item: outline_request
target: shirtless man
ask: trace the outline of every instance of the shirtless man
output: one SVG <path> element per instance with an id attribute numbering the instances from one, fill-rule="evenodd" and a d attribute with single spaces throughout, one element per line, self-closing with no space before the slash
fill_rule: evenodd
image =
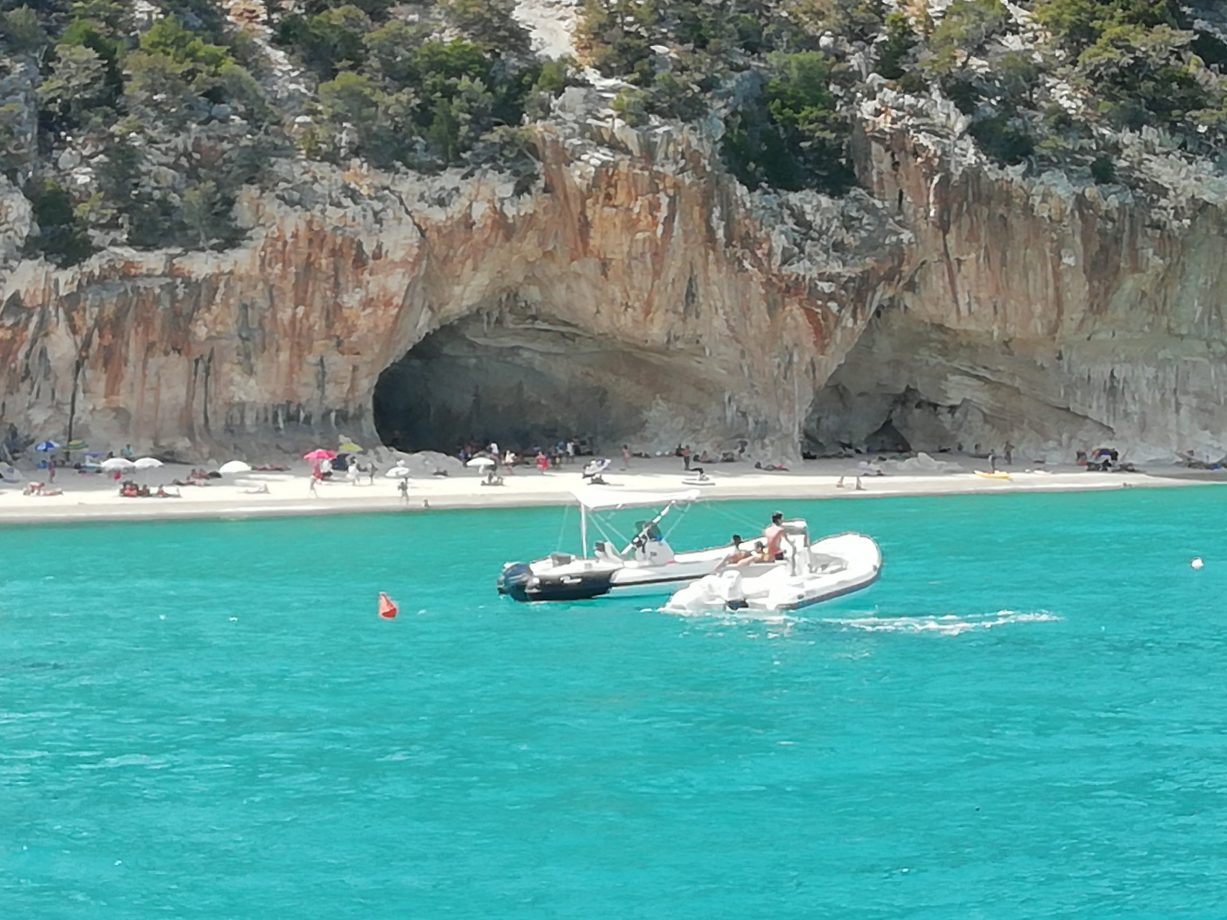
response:
<path id="1" fill-rule="evenodd" d="M 771 523 L 765 530 L 763 535 L 766 542 L 766 555 L 768 559 L 775 560 L 784 558 L 782 549 L 785 533 L 782 523 L 783 515 L 777 511 L 771 515 Z"/>

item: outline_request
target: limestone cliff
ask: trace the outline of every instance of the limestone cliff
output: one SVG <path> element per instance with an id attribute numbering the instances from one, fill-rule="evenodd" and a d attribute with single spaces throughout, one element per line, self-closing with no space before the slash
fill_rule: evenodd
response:
<path id="1" fill-rule="evenodd" d="M 72 269 L 11 260 L 0 283 L 0 414 L 23 433 L 196 452 L 262 442 L 296 448 L 344 434 L 449 448 L 466 436 L 536 438 L 572 433 L 662 450 L 683 441 L 726 446 L 744 438 L 761 457 L 794 457 L 811 397 L 853 346 L 902 261 L 901 236 L 861 192 L 837 207 L 818 198 L 776 202 L 775 221 L 802 215 L 805 229 L 764 223 L 763 206 L 716 168 L 706 143 L 691 132 L 647 131 L 575 117 L 540 127 L 541 177 L 527 190 L 496 173 L 416 179 L 317 167 L 239 203 L 249 242 L 224 253 L 107 251 Z M 587 112 L 595 103 L 591 91 L 571 90 L 559 105 Z M 6 235 L 28 233 L 29 214 L 12 211 Z M 421 367 L 397 363 L 430 336 Z M 390 420 L 376 430 L 376 402 Z"/>
<path id="2" fill-rule="evenodd" d="M 914 242 L 884 307 L 816 401 L 810 429 L 821 441 L 861 444 L 885 423 L 916 448 L 999 446 L 1008 439 L 1038 455 L 1068 455 L 1074 448 L 1112 442 L 1140 456 L 1171 457 L 1173 449 L 1190 448 L 1219 457 L 1227 444 L 1227 417 L 1221 393 L 1227 270 L 1222 257 L 1226 194 L 1222 180 L 1174 159 L 1149 158 L 1148 169 L 1166 182 L 1145 199 L 1120 187 L 1074 186 L 1056 171 L 1031 180 L 987 164 L 963 133 L 964 121 L 954 109 L 884 91 L 862 107 L 857 158 L 861 179 L 913 234 Z"/>
<path id="3" fill-rule="evenodd" d="M 896 17 L 845 17 L 834 4 L 815 26 L 784 2 L 756 6 L 766 18 L 718 16 L 710 5 L 670 0 L 633 24 L 589 6 L 579 30 L 573 0 L 521 0 L 515 11 L 540 50 L 564 54 L 581 32 L 591 87 L 523 95 L 511 110 L 535 148 L 535 175 L 499 172 L 468 137 L 465 156 L 444 155 L 418 110 L 395 143 L 374 128 L 427 101 L 403 59 L 320 62 L 296 6 L 247 1 L 199 5 L 183 25 L 154 3 L 129 27 L 128 49 L 155 50 L 189 68 L 187 32 L 229 44 L 230 80 L 180 88 L 176 109 L 131 67 L 109 74 L 92 51 L 37 50 L 66 25 L 60 13 L 5 14 L 2 40 L 26 49 L 0 62 L 1 154 L 22 195 L 0 175 L 0 421 L 12 441 L 50 437 L 195 455 L 278 445 L 291 451 L 339 436 L 450 450 L 463 439 L 491 437 L 522 446 L 565 435 L 594 436 L 602 448 L 738 447 L 765 461 L 851 448 L 986 449 L 1011 441 L 1031 456 L 1068 457 L 1073 449 L 1111 442 L 1135 459 L 1190 448 L 1218 457 L 1227 449 L 1218 374 L 1225 345 L 1223 231 L 1227 183 L 1214 157 L 1227 126 L 1227 34 L 1213 4 L 1164 2 L 1165 19 L 1187 31 L 1134 23 L 1191 95 L 1175 108 L 1129 84 L 1126 57 L 1106 95 L 1090 84 L 1096 60 L 1138 51 L 1107 45 L 1083 62 L 1077 36 L 1046 34 L 1040 20 L 1049 3 L 889 3 Z M 468 29 L 488 83 L 460 82 L 429 104 L 486 120 L 481 139 L 492 138 L 495 74 L 539 75 L 506 7 L 421 3 L 370 5 L 379 21 L 333 10 L 317 24 L 350 22 L 353 42 L 398 53 L 427 48 L 440 68 L 451 58 L 443 39 Z M 115 137 L 62 94 L 73 69 L 116 114 L 153 113 L 156 128 L 142 135 L 130 119 Z M 367 94 L 358 114 L 319 94 L 339 67 Z M 261 160 L 231 214 L 228 204 L 249 173 L 228 171 L 229 191 L 210 179 L 226 156 Z M 835 197 L 768 186 L 847 188 L 845 114 L 852 124 L 851 164 L 860 187 Z M 86 239 L 56 238 L 73 209 L 93 209 Z M 40 176 L 59 182 L 61 225 L 36 227 L 58 199 L 40 197 Z M 130 249 L 165 236 L 201 240 L 202 249 Z M 73 262 L 72 243 L 98 253 L 68 269 L 29 256 L 38 251 Z M 142 227 L 139 191 L 172 218 Z M 118 182 L 126 155 L 146 173 Z M 1100 4 L 1122 16 L 1141 17 L 1135 4 Z M 372 170 L 362 152 L 383 155 L 391 171 Z M 795 89 L 765 102 L 773 78 Z"/>
<path id="4" fill-rule="evenodd" d="M 0 413 L 22 433 L 197 452 L 261 443 L 296 448 L 338 434 L 443 447 L 469 435 L 538 438 L 571 431 L 659 450 L 683 441 L 726 448 L 745 438 L 759 457 L 795 457 L 804 432 L 812 448 L 905 444 L 920 450 L 1014 443 L 1040 456 L 1108 440 L 1139 453 L 1163 455 L 1180 446 L 1221 452 L 1226 418 L 1218 392 L 1224 333 L 1223 211 L 1210 184 L 1185 201 L 1146 202 L 1127 192 L 1073 187 L 1056 175 L 1025 180 L 985 163 L 958 133 L 957 112 L 942 120 L 888 89 L 862 107 L 856 146 L 857 172 L 874 197 L 749 194 L 719 169 L 701 133 L 591 120 L 592 92 L 572 90 L 559 107 L 573 116 L 540 128 L 541 176 L 527 190 L 494 173 L 415 179 L 317 167 L 239 205 L 250 240 L 222 253 L 108 251 L 71 270 L 14 257 L 32 219 L 21 195 L 0 196 L 5 268 L 0 284 Z"/>

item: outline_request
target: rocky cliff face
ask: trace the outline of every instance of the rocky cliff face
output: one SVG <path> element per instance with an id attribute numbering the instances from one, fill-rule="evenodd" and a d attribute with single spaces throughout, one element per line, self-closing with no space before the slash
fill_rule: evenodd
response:
<path id="1" fill-rule="evenodd" d="M 1155 455 L 1180 447 L 1222 452 L 1227 418 L 1217 391 L 1224 343 L 1224 210 L 1208 184 L 1178 201 L 1169 194 L 1144 201 L 1118 189 L 1074 188 L 1055 175 L 1027 181 L 986 164 L 959 135 L 958 116 L 883 90 L 860 110 L 855 155 L 863 191 L 835 202 L 813 193 L 750 195 L 714 164 L 713 130 L 656 128 L 637 132 L 603 114 L 591 90 L 569 90 L 551 123 L 538 127 L 541 175 L 531 187 L 494 173 L 411 178 L 315 167 L 239 204 L 248 242 L 228 252 L 108 251 L 70 270 L 19 258 L 33 218 L 20 195 L 0 187 L 0 417 L 24 434 L 206 454 L 257 443 L 296 449 L 339 434 L 447 449 L 468 435 L 523 441 L 571 433 L 658 450 L 680 442 L 727 448 L 744 438 L 762 459 L 795 457 L 803 438 L 819 448 L 894 442 L 920 449 L 1013 443 L 1047 456 L 1100 442 Z"/>
<path id="2" fill-rule="evenodd" d="M 855 343 L 903 253 L 879 209 L 862 194 L 863 215 L 832 206 L 809 208 L 805 230 L 768 226 L 744 192 L 711 165 L 710 151 L 695 137 L 663 130 L 643 134 L 583 120 L 595 101 L 577 89 L 563 99 L 557 124 L 540 128 L 541 175 L 531 189 L 494 174 L 416 180 L 319 168 L 240 204 L 251 241 L 227 253 L 108 251 L 70 270 L 11 259 L 30 217 L 10 204 L 5 233 L 10 261 L 0 282 L 0 414 L 23 433 L 198 452 L 260 442 L 296 448 L 338 435 L 449 448 L 465 437 L 535 438 L 590 433 L 607 446 L 624 439 L 649 448 L 747 439 L 761 456 L 791 457 L 813 393 Z M 821 270 L 805 259 L 816 251 L 824 252 Z"/>
<path id="3" fill-rule="evenodd" d="M 857 158 L 862 181 L 915 237 L 889 300 L 820 395 L 809 427 L 821 440 L 857 443 L 898 434 L 915 447 L 999 447 L 1009 439 L 1036 455 L 1069 456 L 1075 448 L 1111 442 L 1139 456 L 1170 458 L 1174 449 L 1191 448 L 1220 457 L 1227 442 L 1227 418 L 1221 394 L 1227 276 L 1221 255 L 1225 234 L 1223 180 L 1198 174 L 1187 163 L 1155 157 L 1143 166 L 1158 180 L 1145 200 L 1119 187 L 1073 186 L 1058 172 L 1027 180 L 986 164 L 962 133 L 962 119 L 953 108 L 943 110 L 885 90 L 862 108 Z"/>

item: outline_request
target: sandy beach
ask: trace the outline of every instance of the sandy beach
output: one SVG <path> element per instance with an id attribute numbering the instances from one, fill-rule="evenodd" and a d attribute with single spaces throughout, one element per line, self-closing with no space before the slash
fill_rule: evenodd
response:
<path id="1" fill-rule="evenodd" d="M 384 475 L 395 459 L 384 452 L 374 482 L 325 481 L 311 494 L 309 464 L 296 460 L 287 472 L 252 472 L 208 481 L 208 486 L 169 486 L 173 479 L 186 479 L 191 466 L 170 465 L 132 477 L 155 488 L 162 483 L 180 496 L 172 498 L 125 498 L 118 495 L 118 485 L 110 476 L 58 470 L 55 485 L 63 495 L 23 495 L 22 482 L 0 484 L 0 524 L 60 523 L 84 521 L 158 520 L 192 518 L 233 518 L 553 505 L 571 503 L 573 490 L 583 488 L 580 462 L 544 473 L 521 466 L 499 486 L 484 486 L 476 469 L 454 469 L 447 476 L 415 475 L 410 478 L 407 501 L 398 493 L 398 481 Z M 866 499 L 900 496 L 1120 489 L 1127 487 L 1172 487 L 1227 481 L 1227 474 L 1193 473 L 1175 465 L 1133 473 L 1091 473 L 1077 466 L 1029 467 L 1019 463 L 1002 469 L 1010 474 L 1010 480 L 986 479 L 974 473 L 988 468 L 983 459 L 941 454 L 941 462 L 957 464 L 964 471 L 928 474 L 893 473 L 862 478 L 859 492 L 854 479 L 856 461 L 834 459 L 807 461 L 787 471 L 770 472 L 755 470 L 747 463 L 716 464 L 705 468 L 712 482 L 700 489 L 704 501 L 747 499 Z M 634 459 L 625 471 L 616 460 L 605 476 L 605 490 L 676 491 L 689 488 L 678 458 Z M 19 466 L 25 481 L 46 481 L 46 472 Z"/>

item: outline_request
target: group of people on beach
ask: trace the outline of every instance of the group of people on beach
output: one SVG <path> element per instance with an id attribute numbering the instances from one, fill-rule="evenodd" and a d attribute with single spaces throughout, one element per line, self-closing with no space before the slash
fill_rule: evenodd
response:
<path id="1" fill-rule="evenodd" d="M 160 498 L 178 498 L 182 496 L 178 491 L 168 492 L 163 485 L 159 485 L 152 492 L 148 484 L 139 484 L 132 480 L 126 480 L 121 485 L 118 493 L 121 497 L 130 498 L 145 498 L 149 497 Z"/>
<path id="2" fill-rule="evenodd" d="M 501 452 L 499 443 L 493 440 L 487 443 L 484 447 L 475 442 L 470 442 L 462 446 L 456 454 L 463 464 L 476 457 L 487 457 L 510 473 L 522 462 L 530 462 L 541 472 L 560 468 L 565 464 L 572 463 L 581 450 L 581 440 L 575 437 L 557 440 L 553 445 L 534 445 L 527 451 L 520 451 L 509 448 Z"/>

